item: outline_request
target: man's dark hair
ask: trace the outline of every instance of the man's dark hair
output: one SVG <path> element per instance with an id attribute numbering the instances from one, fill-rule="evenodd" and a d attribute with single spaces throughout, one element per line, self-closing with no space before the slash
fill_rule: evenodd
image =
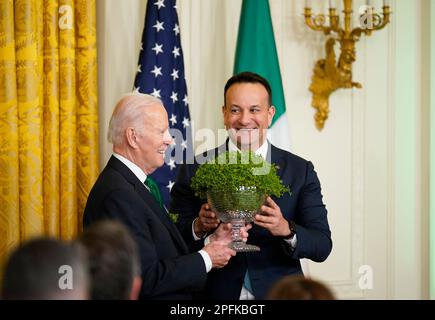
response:
<path id="1" fill-rule="evenodd" d="M 85 229 L 78 241 L 87 249 L 88 255 L 91 286 L 91 298 L 95 300 L 103 300 L 116 299 L 120 300 L 129 299 L 132 288 L 133 281 L 136 276 L 140 276 L 139 256 L 137 246 L 128 229 L 122 224 L 114 220 L 102 220 Z"/>
<path id="2" fill-rule="evenodd" d="M 242 83 L 256 83 L 260 84 L 265 88 L 268 93 L 269 99 L 269 106 L 273 105 L 272 104 L 272 90 L 270 85 L 268 81 L 264 78 L 258 74 L 251 72 L 241 72 L 231 77 L 227 82 L 224 88 L 224 104 L 226 100 L 226 94 L 228 90 L 233 84 Z"/>
<path id="3" fill-rule="evenodd" d="M 5 266 L 1 296 L 4 299 L 28 300 L 29 299 L 54 300 L 61 299 L 88 299 L 88 281 L 86 257 L 82 248 L 70 245 L 59 240 L 47 238 L 36 238 L 25 243 L 11 254 Z M 70 275 L 69 282 L 64 280 Z"/>

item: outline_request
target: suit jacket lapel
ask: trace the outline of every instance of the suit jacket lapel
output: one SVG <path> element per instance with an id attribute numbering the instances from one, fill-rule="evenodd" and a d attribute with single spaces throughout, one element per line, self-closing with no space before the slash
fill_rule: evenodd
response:
<path id="1" fill-rule="evenodd" d="M 165 226 L 169 231 L 174 241 L 182 251 L 186 253 L 188 249 L 186 244 L 177 228 L 171 220 L 167 212 L 161 208 L 155 199 L 148 190 L 142 183 L 140 186 L 137 186 L 137 190 L 141 195 L 144 199 L 147 204 L 152 210 L 160 219 Z"/>
<path id="2" fill-rule="evenodd" d="M 172 221 L 171 221 L 167 212 L 164 212 L 151 194 L 142 182 L 120 161 L 116 158 L 112 156 L 107 164 L 113 168 L 121 173 L 125 179 L 135 187 L 135 191 L 142 197 L 147 205 L 156 216 L 160 219 L 163 224 L 168 230 L 174 240 L 175 244 L 180 248 L 182 252 L 187 253 L 188 249 L 186 244 L 177 228 Z"/>
<path id="3" fill-rule="evenodd" d="M 267 158 L 270 159 L 271 159 L 271 163 L 276 165 L 278 166 L 277 173 L 279 177 L 283 177 L 285 162 L 280 152 L 278 152 L 277 148 L 271 144 L 269 142 L 268 154 Z"/>

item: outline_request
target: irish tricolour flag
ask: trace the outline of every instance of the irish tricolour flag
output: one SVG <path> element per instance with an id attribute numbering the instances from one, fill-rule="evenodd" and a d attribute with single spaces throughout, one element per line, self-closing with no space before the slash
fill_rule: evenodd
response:
<path id="1" fill-rule="evenodd" d="M 286 109 L 280 70 L 278 57 L 275 42 L 273 28 L 268 0 L 243 0 L 239 26 L 237 45 L 234 69 L 234 74 L 245 71 L 251 71 L 259 74 L 268 80 L 272 88 L 272 103 L 275 107 L 276 111 L 272 124 L 268 132 L 268 137 L 271 143 L 283 149 L 290 150 L 289 140 L 288 123 L 286 115 Z"/>

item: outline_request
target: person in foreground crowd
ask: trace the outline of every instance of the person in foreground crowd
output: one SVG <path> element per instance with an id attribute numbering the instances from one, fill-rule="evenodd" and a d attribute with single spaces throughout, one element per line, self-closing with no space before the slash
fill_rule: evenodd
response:
<path id="1" fill-rule="evenodd" d="M 318 280 L 310 279 L 300 276 L 286 276 L 273 285 L 267 297 L 270 300 L 335 300 L 335 297 L 332 291 L 324 284 Z"/>
<path id="2" fill-rule="evenodd" d="M 138 251 L 136 243 L 125 226 L 116 220 L 101 220 L 86 229 L 77 241 L 86 249 L 88 258 L 91 289 L 90 299 L 94 300 L 134 300 L 138 299 L 142 281 L 141 276 Z"/>
<path id="3" fill-rule="evenodd" d="M 86 300 L 89 296 L 89 289 L 86 256 L 82 248 L 65 243 L 59 240 L 48 238 L 36 238 L 25 243 L 11 254 L 5 266 L 3 277 L 1 293 L 1 299 L 10 300 Z"/>

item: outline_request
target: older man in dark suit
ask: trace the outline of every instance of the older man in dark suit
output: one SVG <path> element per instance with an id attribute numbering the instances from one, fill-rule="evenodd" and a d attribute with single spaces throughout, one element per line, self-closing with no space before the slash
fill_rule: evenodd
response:
<path id="1" fill-rule="evenodd" d="M 271 102 L 272 93 L 268 81 L 255 73 L 245 72 L 234 76 L 228 80 L 224 92 L 225 102 L 222 108 L 225 124 L 230 137 L 225 144 L 206 154 L 211 155 L 227 150 L 251 150 L 279 167 L 278 173 L 285 186 L 290 186 L 291 194 L 287 193 L 280 198 L 268 197 L 261 209 L 261 214 L 256 216 L 248 241 L 260 247 L 261 252 L 239 253 L 224 269 L 210 271 L 207 279 L 206 294 L 211 299 L 264 299 L 271 286 L 283 276 L 303 273 L 299 259 L 307 258 L 317 262 L 325 261 L 331 251 L 332 243 L 325 205 L 323 204 L 320 184 L 312 163 L 270 144 L 266 138 L 267 128 L 271 124 L 275 111 Z M 201 242 L 207 233 L 215 230 L 219 222 L 207 203 L 196 197 L 190 187 L 190 182 L 199 164 L 197 160 L 195 164 L 181 166 L 176 182 L 171 191 L 172 200 L 171 211 L 180 214 L 179 228 L 186 240 L 192 242 Z"/>
<path id="2" fill-rule="evenodd" d="M 109 126 L 109 139 L 113 144 L 113 154 L 90 192 L 84 214 L 83 222 L 85 227 L 99 220 L 109 218 L 118 220 L 129 228 L 138 245 L 141 263 L 142 286 L 140 295 L 142 299 L 191 299 L 193 293 L 201 289 L 205 284 L 207 272 L 214 268 L 224 267 L 235 252 L 226 246 L 230 239 L 230 229 L 228 225 L 218 229 L 201 250 L 191 253 L 183 238 L 163 207 L 156 200 L 155 183 L 149 183 L 150 179 L 148 175 L 164 164 L 164 153 L 173 140 L 169 134 L 167 113 L 160 100 L 148 95 L 133 93 L 122 98 L 115 108 Z"/>

